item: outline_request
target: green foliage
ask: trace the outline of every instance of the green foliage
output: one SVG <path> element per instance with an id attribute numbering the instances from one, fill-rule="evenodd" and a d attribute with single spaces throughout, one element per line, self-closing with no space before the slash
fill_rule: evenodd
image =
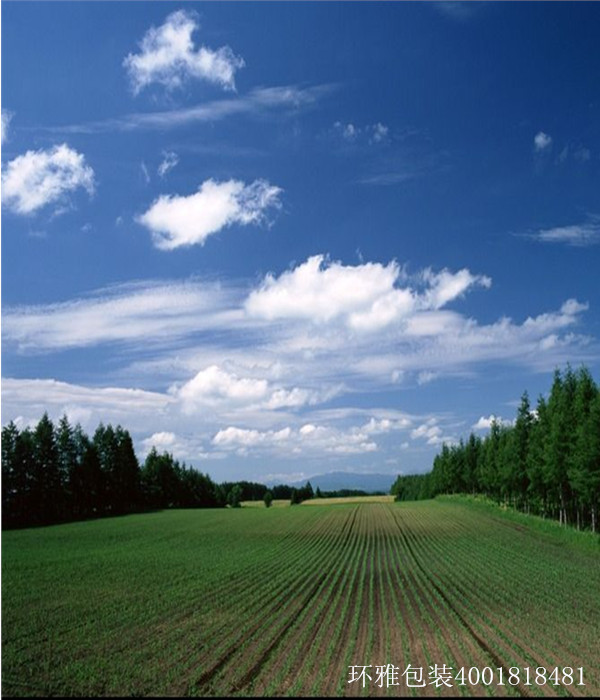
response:
<path id="1" fill-rule="evenodd" d="M 290 504 L 293 505 L 300 504 L 302 501 L 312 499 L 314 496 L 314 492 L 312 486 L 308 480 L 306 486 L 299 488 L 292 488 L 290 495 Z"/>
<path id="2" fill-rule="evenodd" d="M 229 493 L 227 501 L 230 506 L 234 508 L 239 508 L 241 505 L 242 493 L 242 489 L 239 484 L 235 484 Z"/>
<path id="3" fill-rule="evenodd" d="M 45 413 L 33 431 L 27 428 L 20 431 L 12 421 L 2 431 L 2 525 L 6 528 L 48 524 L 113 514 L 123 514 L 149 508 L 182 507 L 211 507 L 225 504 L 221 492 L 208 476 L 179 463 L 166 453 L 160 456 L 153 448 L 140 470 L 130 434 L 123 427 L 99 424 L 91 441 L 78 424 L 73 428 L 64 415 L 55 427 Z"/>
<path id="4" fill-rule="evenodd" d="M 271 491 L 267 490 L 265 493 L 263 500 L 266 508 L 270 508 L 272 504 L 273 499 L 273 495 Z"/>
<path id="5" fill-rule="evenodd" d="M 431 474 L 419 474 L 415 475 L 399 475 L 389 491 L 394 496 L 396 501 L 410 501 L 421 500 L 431 498 L 433 494 Z"/>
<path id="6" fill-rule="evenodd" d="M 466 444 L 443 445 L 441 452 L 435 457 L 431 474 L 421 479 L 430 488 L 421 490 L 419 481 L 411 482 L 409 477 L 400 477 L 392 489 L 398 500 L 417 499 L 441 494 L 464 493 L 483 494 L 499 503 L 510 505 L 526 512 L 558 519 L 561 523 L 591 528 L 595 532 L 598 527 L 598 508 L 600 501 L 600 391 L 585 367 L 575 372 L 568 366 L 563 374 L 556 370 L 548 399 L 540 398 L 535 412 L 531 411 L 528 394 L 523 394 L 514 425 L 508 426 L 493 422 L 487 437 L 481 440 L 472 434 Z"/>

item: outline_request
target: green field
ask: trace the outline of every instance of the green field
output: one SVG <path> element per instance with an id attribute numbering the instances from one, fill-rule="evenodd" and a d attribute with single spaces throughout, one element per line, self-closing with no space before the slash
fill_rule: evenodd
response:
<path id="1" fill-rule="evenodd" d="M 310 507 L 169 511 L 2 533 L 2 681 L 4 694 L 123 695 L 449 695 L 592 695 L 600 692 L 600 546 L 596 535 L 561 530 L 559 526 L 458 498 L 406 504 L 371 503 Z M 493 685 L 434 687 L 427 675 L 434 664 L 460 669 L 490 667 L 494 673 Z M 397 686 L 376 685 L 375 666 L 422 667 L 426 687 L 407 687 L 404 675 Z M 584 686 L 535 685 L 535 668 L 568 667 L 583 668 Z M 372 665 L 372 679 L 363 690 L 358 683 L 348 684 L 349 666 Z M 497 685 L 501 671 L 505 684 L 512 666 L 521 668 L 518 685 Z M 525 667 L 532 668 L 531 686 L 525 685 Z"/>

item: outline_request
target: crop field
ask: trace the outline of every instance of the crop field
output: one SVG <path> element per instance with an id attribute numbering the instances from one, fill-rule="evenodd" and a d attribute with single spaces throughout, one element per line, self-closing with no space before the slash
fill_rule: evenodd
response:
<path id="1" fill-rule="evenodd" d="M 600 546 L 596 535 L 562 531 L 561 527 L 457 499 L 412 503 L 351 503 L 336 506 L 171 511 L 2 533 L 2 681 L 4 694 L 19 695 L 335 695 L 434 696 L 477 695 L 582 696 L 600 693 Z M 489 668 L 488 674 L 437 687 L 429 670 L 436 665 L 453 671 Z M 349 683 L 351 667 L 366 666 L 371 677 Z M 398 668 L 397 676 L 378 677 L 376 666 Z M 417 668 L 421 668 L 424 685 L 416 686 Z M 416 673 L 403 673 L 409 664 Z"/>

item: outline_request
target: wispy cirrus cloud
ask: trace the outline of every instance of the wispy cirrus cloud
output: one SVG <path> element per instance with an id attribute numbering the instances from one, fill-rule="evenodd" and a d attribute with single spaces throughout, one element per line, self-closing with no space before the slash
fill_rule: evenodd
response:
<path id="1" fill-rule="evenodd" d="M 2 108 L 1 113 L 0 138 L 0 143 L 4 144 L 9 138 L 9 127 L 14 115 L 11 111 Z"/>
<path id="2" fill-rule="evenodd" d="M 316 86 L 304 87 L 293 85 L 255 88 L 244 95 L 218 100 L 208 101 L 194 106 L 162 111 L 133 113 L 107 119 L 74 124 L 40 127 L 49 133 L 76 134 L 87 134 L 117 131 L 148 130 L 158 129 L 163 130 L 182 127 L 196 123 L 212 123 L 235 117 L 263 116 L 274 115 L 281 117 L 282 113 L 295 113 L 299 110 L 307 109 L 315 105 L 323 98 L 332 93 L 336 86 L 331 84 L 325 84 Z"/>
<path id="3" fill-rule="evenodd" d="M 179 157 L 175 152 L 171 151 L 164 151 L 163 154 L 163 159 L 159 166 L 157 170 L 158 174 L 163 179 L 170 171 L 176 167 L 179 162 Z"/>
<path id="4" fill-rule="evenodd" d="M 552 244 L 564 244 L 573 247 L 588 247 L 600 243 L 600 217 L 596 216 L 589 216 L 587 220 L 581 223 L 562 226 L 558 226 L 544 229 L 540 229 L 534 233 L 520 234 L 524 237 L 543 243 Z"/>
<path id="5" fill-rule="evenodd" d="M 219 326 L 230 312 L 234 290 L 223 290 L 220 285 L 190 281 L 168 283 L 148 282 L 127 284 L 99 290 L 88 296 L 60 303 L 17 307 L 4 310 L 3 331 L 5 341 L 15 343 L 21 350 L 38 352 L 89 346 L 107 343 L 138 343 L 144 340 L 151 343 L 171 343 L 194 333 Z M 232 318 L 226 323 L 234 323 Z"/>
<path id="6" fill-rule="evenodd" d="M 75 422 L 79 421 L 92 427 L 94 420 L 101 420 L 131 424 L 133 421 L 136 427 L 142 428 L 149 415 L 153 414 L 158 418 L 163 416 L 174 399 L 167 394 L 134 388 L 114 387 L 91 387 L 78 385 L 53 379 L 17 379 L 5 377 L 2 380 L 2 399 L 12 410 L 15 415 L 26 414 L 27 420 L 41 416 L 45 410 L 55 418 L 65 413 Z M 142 417 L 138 424 L 136 417 Z"/>
<path id="7" fill-rule="evenodd" d="M 29 151 L 9 162 L 2 172 L 2 202 L 9 209 L 18 215 L 30 215 L 51 204 L 63 204 L 67 199 L 69 194 L 80 188 L 92 195 L 94 191 L 94 170 L 86 163 L 84 155 L 71 148 L 66 143 L 46 150 Z"/>
<path id="8" fill-rule="evenodd" d="M 257 180 L 249 184 L 235 180 L 220 182 L 211 179 L 202 183 L 196 193 L 187 196 L 163 195 L 156 199 L 145 213 L 137 217 L 137 221 L 150 230 L 155 246 L 162 250 L 172 250 L 181 246 L 202 245 L 208 237 L 234 224 L 244 225 L 257 224 L 265 221 L 268 210 L 280 208 L 281 188 L 272 185 L 264 180 Z"/>
<path id="9" fill-rule="evenodd" d="M 191 79 L 198 79 L 214 83 L 228 90 L 235 90 L 235 72 L 245 65 L 244 60 L 234 54 L 230 47 L 225 46 L 215 50 L 202 46 L 196 49 L 191 35 L 199 29 L 195 13 L 184 10 L 179 10 L 170 14 L 162 25 L 150 28 L 141 41 L 139 53 L 128 55 L 123 62 L 129 76 L 134 95 L 155 82 L 170 90 L 178 88 Z"/>

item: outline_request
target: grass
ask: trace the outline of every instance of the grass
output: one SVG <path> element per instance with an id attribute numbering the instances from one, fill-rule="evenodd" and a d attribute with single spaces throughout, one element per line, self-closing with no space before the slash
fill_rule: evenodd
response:
<path id="1" fill-rule="evenodd" d="M 600 618 L 600 558 L 596 537 L 588 533 L 568 533 L 559 526 L 470 499 L 452 497 L 434 501 L 408 503 L 347 499 L 332 505 L 319 498 L 319 507 L 244 507 L 239 509 L 170 511 L 2 533 L 2 685 L 6 695 L 284 695 L 389 694 L 386 688 L 359 689 L 347 683 L 349 664 L 390 664 L 427 667 L 436 662 L 454 667 L 583 666 L 586 686 L 574 689 L 589 696 L 600 691 L 598 622 Z M 569 694 L 574 688 L 495 686 L 452 689 L 463 694 Z M 440 693 L 430 685 L 417 691 L 417 696 Z"/>

